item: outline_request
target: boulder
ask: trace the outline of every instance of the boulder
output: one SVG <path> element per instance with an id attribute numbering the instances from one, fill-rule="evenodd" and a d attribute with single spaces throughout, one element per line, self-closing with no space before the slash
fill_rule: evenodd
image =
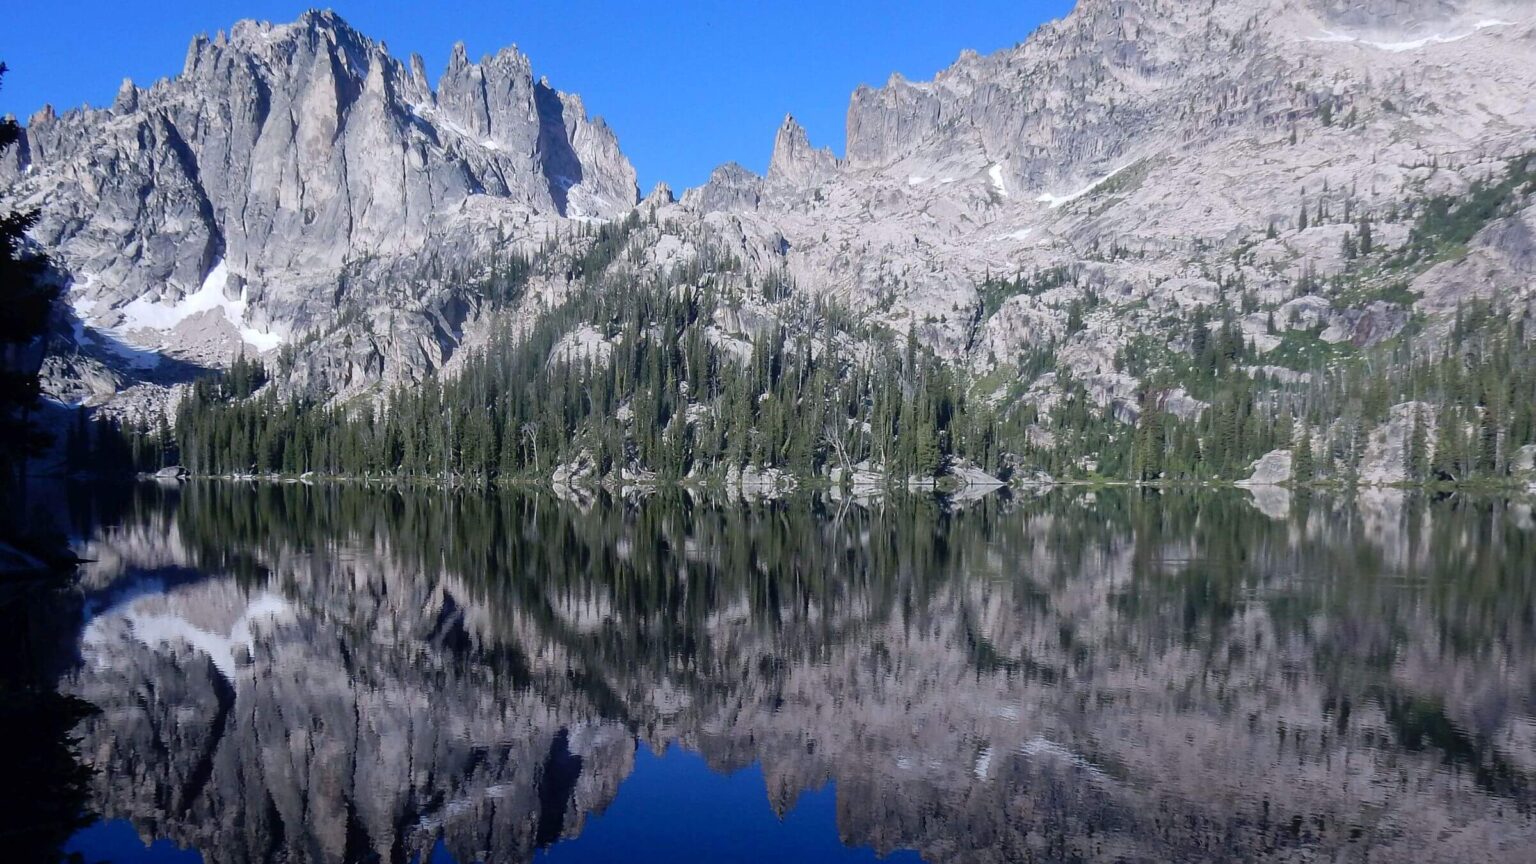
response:
<path id="1" fill-rule="evenodd" d="M 584 449 L 570 462 L 557 465 L 551 475 L 551 483 L 557 487 L 569 487 L 588 484 L 595 480 L 597 472 L 597 462 L 589 450 Z"/>
<path id="2" fill-rule="evenodd" d="M 1511 472 L 1522 475 L 1536 473 L 1536 444 L 1522 446 L 1515 451 L 1510 460 Z"/>
<path id="3" fill-rule="evenodd" d="M 1263 486 L 1276 486 L 1290 482 L 1293 478 L 1293 455 L 1291 449 L 1271 451 L 1251 464 L 1251 476 L 1244 480 L 1238 481 L 1237 485 L 1246 487 Z"/>
<path id="4" fill-rule="evenodd" d="M 866 493 L 883 488 L 887 480 L 884 465 L 873 463 L 867 459 L 854 465 L 851 470 L 845 471 L 842 467 L 833 468 L 830 473 L 830 480 L 835 487 L 841 487 L 846 481 L 852 491 L 858 494 Z"/>
<path id="5" fill-rule="evenodd" d="M 1410 478 L 1410 453 L 1415 414 L 1419 415 L 1424 423 L 1426 448 L 1432 448 L 1436 438 L 1436 414 L 1433 406 L 1423 402 L 1407 402 L 1392 406 L 1387 420 L 1375 428 L 1369 435 L 1359 468 L 1359 480 L 1362 485 L 1380 486 L 1407 482 Z"/>
<path id="6" fill-rule="evenodd" d="M 960 460 L 950 466 L 948 472 L 949 476 L 953 477 L 964 487 L 968 488 L 972 487 L 993 488 L 1005 485 L 1002 481 L 979 468 L 967 460 Z"/>

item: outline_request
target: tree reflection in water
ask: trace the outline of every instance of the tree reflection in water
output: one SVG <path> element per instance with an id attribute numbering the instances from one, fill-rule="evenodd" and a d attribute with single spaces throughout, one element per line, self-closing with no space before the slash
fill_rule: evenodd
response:
<path id="1" fill-rule="evenodd" d="M 538 849 L 577 836 L 619 796 L 642 748 L 684 747 L 720 773 L 758 765 L 771 810 L 783 816 L 804 793 L 832 785 L 840 840 L 881 853 L 911 847 L 931 861 L 1328 859 L 1521 860 L 1531 840 L 1536 740 L 1531 562 L 1536 560 L 1529 507 L 1497 500 L 1424 501 L 1392 493 L 1251 507 L 1245 492 L 1066 491 L 958 505 L 931 496 L 858 503 L 808 497 L 771 503 L 717 503 L 678 491 L 575 503 L 525 492 L 488 495 L 325 486 L 215 483 L 139 491 L 122 516 L 88 528 L 78 664 L 64 686 L 103 709 L 78 727 L 94 768 L 94 804 L 104 815 L 201 851 L 207 861 L 411 859 L 439 846 L 460 860 L 530 860 Z"/>

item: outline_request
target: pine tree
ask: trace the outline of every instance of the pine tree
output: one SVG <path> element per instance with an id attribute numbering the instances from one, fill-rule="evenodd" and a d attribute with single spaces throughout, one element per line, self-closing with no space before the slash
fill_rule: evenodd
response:
<path id="1" fill-rule="evenodd" d="M 1499 474 L 1498 454 L 1499 424 L 1495 410 L 1491 406 L 1486 408 L 1478 428 L 1477 468 L 1480 474 L 1489 477 L 1493 477 Z"/>
<path id="2" fill-rule="evenodd" d="M 1304 426 L 1300 436 L 1294 445 L 1293 464 L 1293 483 L 1300 485 L 1311 484 L 1316 478 L 1316 471 L 1314 459 L 1312 438 L 1310 429 Z"/>
<path id="3" fill-rule="evenodd" d="M 1143 396 L 1133 447 L 1133 474 L 1135 479 L 1141 482 L 1155 481 L 1161 478 L 1165 470 L 1165 436 L 1163 416 L 1155 394 L 1148 393 Z"/>
<path id="4" fill-rule="evenodd" d="M 180 460 L 217 469 L 387 471 L 402 475 L 474 479 L 546 472 L 586 450 L 594 454 L 602 474 L 633 464 L 667 477 L 722 475 L 730 465 L 783 466 L 804 477 L 871 458 L 895 475 L 935 473 L 951 458 L 969 458 L 986 467 L 1018 465 L 1071 474 L 1084 454 L 1094 454 L 1100 474 L 1134 479 L 1231 477 L 1260 453 L 1291 444 L 1291 417 L 1303 425 L 1293 461 L 1299 485 L 1337 464 L 1346 480 L 1358 461 L 1366 435 L 1398 401 L 1419 400 L 1448 417 L 1473 418 L 1477 435 L 1454 434 L 1460 425 L 1428 430 L 1432 416 L 1415 417 L 1420 443 L 1406 442 L 1414 476 L 1468 479 L 1467 467 L 1494 472 L 1536 428 L 1536 366 L 1517 315 L 1484 302 L 1468 302 L 1457 316 L 1455 350 L 1432 360 L 1414 356 L 1409 345 L 1353 348 L 1303 381 L 1283 384 L 1247 372 L 1258 361 L 1238 322 L 1259 313 L 1277 336 L 1281 327 L 1233 272 L 1211 273 L 1221 293 L 1214 306 L 1198 307 L 1182 336 L 1159 341 L 1140 334 L 1116 352 L 1114 367 L 1147 382 L 1138 421 L 1127 427 L 1057 363 L 1054 343 L 1036 347 L 1007 365 L 1024 385 L 1054 371 L 1060 396 L 1048 412 L 1014 395 L 991 403 L 971 402 L 953 367 L 938 359 L 913 328 L 903 337 L 852 326 L 837 310 L 786 300 L 782 321 L 751 341 L 750 358 L 727 358 L 699 323 L 713 320 L 715 295 L 684 287 L 701 284 L 704 271 L 683 270 L 681 276 L 642 286 L 597 282 L 599 271 L 584 270 L 571 297 L 525 333 L 503 333 L 468 357 L 460 374 L 391 393 L 377 416 L 367 408 L 333 409 L 302 399 L 277 400 L 258 363 L 242 356 L 224 378 L 196 384 L 174 426 Z M 988 276 L 986 291 L 1033 293 L 1068 284 L 1080 289 L 1067 317 L 1082 327 L 1098 300 L 1079 274 L 1058 268 L 1006 281 Z M 610 339 L 611 355 L 604 363 L 552 361 L 558 341 L 582 324 Z M 1150 395 L 1180 385 L 1211 406 L 1195 420 L 1162 413 Z M 1357 249 L 1364 244 L 1368 224 L 1347 200 L 1342 225 L 1358 226 Z M 1429 436 L 1454 438 L 1430 460 Z M 1302 202 L 1306 219 L 1327 211 Z M 580 237 L 600 239 L 601 229 L 581 228 Z M 1303 290 L 1325 289 L 1309 276 Z M 841 345 L 858 343 L 857 359 Z M 1057 443 L 1041 444 L 1042 430 Z"/>
<path id="5" fill-rule="evenodd" d="M 157 412 L 155 434 L 155 439 L 157 458 L 157 463 L 154 467 L 161 468 L 176 464 L 179 455 L 176 451 L 175 441 L 171 432 L 167 416 L 162 408 Z"/>
<path id="6" fill-rule="evenodd" d="M 1429 478 L 1429 469 L 1427 431 L 1422 408 L 1415 406 L 1408 448 L 1408 472 L 1411 479 L 1421 482 Z"/>
<path id="7" fill-rule="evenodd" d="M 927 422 L 920 422 L 916 430 L 915 440 L 913 474 L 924 477 L 936 476 L 942 466 L 940 447 L 934 430 Z"/>
<path id="8" fill-rule="evenodd" d="M 1445 482 L 1455 482 L 1462 479 L 1457 453 L 1460 449 L 1459 419 L 1452 409 L 1441 412 L 1437 425 L 1436 441 L 1431 460 L 1431 475 L 1435 480 Z"/>

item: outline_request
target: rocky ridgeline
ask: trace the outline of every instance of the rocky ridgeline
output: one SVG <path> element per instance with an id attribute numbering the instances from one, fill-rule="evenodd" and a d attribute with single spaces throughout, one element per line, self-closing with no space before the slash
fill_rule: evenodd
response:
<path id="1" fill-rule="evenodd" d="M 291 26 L 241 22 L 225 37 L 193 42 L 183 74 L 145 90 L 127 85 L 112 108 L 34 116 L 23 148 L 0 173 L 11 198 L 43 209 L 37 236 L 75 281 L 69 297 L 79 318 L 52 373 L 52 393 L 68 401 L 109 402 L 119 391 L 196 372 L 162 363 L 168 355 L 216 366 L 238 350 L 292 350 L 283 385 L 336 398 L 443 370 L 500 321 L 525 324 L 568 295 L 588 240 L 572 221 L 614 220 L 636 207 L 646 221 L 606 267 L 622 280 L 707 273 L 735 308 L 714 329 L 738 345 L 775 319 L 765 283 L 835 300 L 864 320 L 922 340 L 1005 396 L 1049 410 L 1062 391 L 1056 378 L 1017 381 L 1016 359 L 1046 344 L 1107 413 L 1134 420 L 1139 380 L 1114 367 L 1116 353 L 1143 334 L 1170 335 L 1203 306 L 1244 304 L 1243 335 L 1263 354 L 1312 339 L 1362 348 L 1401 333 L 1415 312 L 1428 316 L 1423 338 L 1438 339 L 1458 305 L 1479 296 L 1529 310 L 1536 283 L 1536 209 L 1494 219 L 1463 245 L 1391 273 L 1384 262 L 1407 243 L 1415 205 L 1432 195 L 1461 195 L 1531 148 L 1536 124 L 1536 18 L 1527 2 L 1434 0 L 1190 3 L 1174 0 L 1083 0 L 1069 16 L 990 56 L 967 52 L 931 81 L 858 88 L 849 103 L 846 159 L 814 146 L 792 117 L 779 129 L 765 177 L 730 163 L 676 201 L 664 186 L 637 204 L 633 172 L 611 132 L 575 99 L 535 80 L 527 59 L 513 48 L 474 64 L 458 49 L 434 93 L 418 60 L 402 63 L 328 13 L 310 13 Z M 487 270 L 498 251 L 543 249 L 553 258 L 515 305 L 490 303 L 454 264 Z M 1365 221 L 1375 245 L 1359 262 L 1346 254 Z M 1295 357 L 1264 368 L 1275 378 L 1305 374 Z M 1024 276 L 1021 289 L 987 294 L 984 282 Z M 1175 414 L 1197 417 L 1205 405 L 1181 394 Z M 1067 275 L 1044 285 L 1029 280 L 1048 271 Z M 167 398 L 151 387 L 140 408 Z"/>
<path id="2" fill-rule="evenodd" d="M 112 107 L 56 113 L 49 107 L 30 118 L 22 145 L 0 171 L 10 202 L 42 210 L 35 236 L 74 283 L 68 298 L 80 320 L 73 339 L 117 367 L 156 367 L 165 354 L 207 365 L 224 363 L 236 350 L 271 350 L 309 334 L 349 326 L 361 339 L 376 316 L 404 325 L 378 351 L 414 371 L 433 368 L 452 347 L 456 322 L 447 294 L 419 280 L 403 303 L 379 291 L 397 262 L 461 255 L 465 246 L 483 249 L 510 234 L 525 233 L 536 243 L 550 220 L 615 218 L 637 203 L 634 171 L 604 122 L 588 117 L 580 100 L 534 77 L 528 59 L 513 47 L 473 64 L 458 45 L 435 93 L 418 56 L 405 65 L 331 13 L 311 11 L 290 25 L 241 21 L 227 34 L 192 41 L 182 74 L 144 89 L 126 81 Z M 430 342 L 424 357 L 412 359 L 410 344 Z M 378 378 L 384 362 L 360 371 Z M 360 306 L 348 325 L 337 320 Z"/>
<path id="3" fill-rule="evenodd" d="M 747 236 L 782 249 L 799 285 L 838 297 L 900 332 L 915 327 L 932 345 L 984 372 L 1049 339 L 1062 342 L 1061 357 L 1081 378 L 1106 373 L 1116 349 L 1137 333 L 1154 332 L 1244 285 L 1261 307 L 1249 335 L 1267 351 L 1262 315 L 1306 294 L 1297 288 L 1344 272 L 1343 237 L 1368 218 L 1383 250 L 1407 239 L 1409 206 L 1431 193 L 1453 193 L 1503 170 L 1505 161 L 1529 150 L 1536 112 L 1524 96 L 1536 82 L 1531 9 L 1498 2 L 1358 4 L 1087 2 L 1014 48 L 983 57 L 970 51 L 928 83 L 893 77 L 883 88 L 860 87 L 849 107 L 846 160 L 812 149 L 791 117 L 780 131 L 766 179 L 725 168 L 683 202 L 696 211 L 735 210 Z M 1420 310 L 1441 315 L 1473 296 L 1497 294 L 1518 305 L 1531 297 L 1530 211 L 1487 228 L 1458 262 L 1408 274 Z M 1400 331 L 1408 315 L 1401 305 L 1315 297 L 1329 342 L 1375 343 Z M 976 288 L 987 278 L 1063 267 L 1072 268 L 1075 284 L 986 306 Z M 1068 306 L 1091 295 L 1099 306 L 1082 332 L 1067 333 Z M 1297 213 L 1321 206 L 1329 215 L 1302 225 Z"/>

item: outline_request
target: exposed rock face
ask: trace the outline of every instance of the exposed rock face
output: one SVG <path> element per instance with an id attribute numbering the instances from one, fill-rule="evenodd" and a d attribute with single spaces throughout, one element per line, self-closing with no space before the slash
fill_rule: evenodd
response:
<path id="1" fill-rule="evenodd" d="M 882 88 L 861 87 L 849 103 L 846 161 L 815 153 L 790 119 L 779 131 L 768 176 L 762 180 L 730 166 L 663 216 L 730 212 L 745 244 L 765 251 L 764 266 L 786 267 L 800 287 L 835 297 L 898 333 L 914 330 L 925 343 L 981 373 L 1005 370 L 1022 353 L 1054 340 L 1059 360 L 1082 379 L 1106 373 L 1103 363 L 1130 339 L 1222 299 L 1211 272 L 1242 280 L 1263 311 L 1244 329 L 1261 353 L 1306 337 L 1362 349 L 1402 332 L 1412 310 L 1403 299 L 1322 296 L 1309 287 L 1352 266 L 1344 248 L 1366 218 L 1381 249 L 1396 249 L 1408 240 L 1408 206 L 1431 194 L 1455 193 L 1503 169 L 1507 160 L 1529 149 L 1536 126 L 1536 17 L 1528 4 L 1475 0 L 1356 3 L 1264 0 L 1206 4 L 1159 0 L 1083 0 L 1070 15 L 1012 48 L 985 56 L 967 52 L 928 83 L 893 76 Z M 1408 276 L 1419 309 L 1440 320 L 1471 296 L 1495 296 L 1519 311 L 1536 297 L 1531 208 L 1479 232 L 1466 256 Z M 986 303 L 976 289 L 990 274 L 1037 274 L 1059 268 L 1072 275 L 1060 285 Z M 1076 334 L 1067 332 L 1068 308 L 1088 297 L 1101 307 Z M 1113 395 L 1100 404 L 1122 412 Z"/>
<path id="2" fill-rule="evenodd" d="M 1528 492 L 1536 494 L 1536 445 L 1526 445 L 1519 448 L 1512 456 L 1510 460 L 1510 469 L 1511 475 L 1515 480 L 1525 483 Z M 1527 514 L 1527 524 L 1531 520 Z"/>
<path id="3" fill-rule="evenodd" d="M 1411 460 L 1412 438 L 1416 423 L 1422 424 L 1426 459 L 1432 457 L 1437 427 L 1436 409 L 1432 405 L 1422 402 L 1407 402 L 1392 406 L 1388 420 L 1370 432 L 1359 470 L 1361 483 L 1369 485 L 1386 485 L 1408 482 L 1411 478 Z"/>
<path id="4" fill-rule="evenodd" d="M 1292 452 L 1288 450 L 1276 450 L 1266 454 L 1251 466 L 1252 475 L 1245 480 L 1239 481 L 1238 485 L 1249 486 L 1272 486 L 1290 482 L 1293 476 L 1292 469 Z"/>
<path id="5" fill-rule="evenodd" d="M 1519 448 L 1511 459 L 1510 464 L 1511 471 L 1521 476 L 1536 474 L 1536 445 L 1526 445 Z"/>
<path id="6" fill-rule="evenodd" d="M 551 475 L 551 483 L 562 490 L 595 482 L 597 469 L 596 460 L 589 451 L 582 451 L 574 461 L 556 466 Z"/>
<path id="7" fill-rule="evenodd" d="M 1002 481 L 974 465 L 968 462 L 961 462 L 949 467 L 949 475 L 954 478 L 964 487 L 990 488 L 1004 485 Z"/>
<path id="8" fill-rule="evenodd" d="M 866 322 L 918 338 L 953 362 L 1049 406 L 1064 378 L 1010 381 L 1027 353 L 1051 346 L 1059 366 L 1090 386 L 1098 409 L 1132 421 L 1140 380 L 1112 367 L 1120 349 L 1208 307 L 1233 302 L 1229 286 L 1244 286 L 1244 339 L 1262 354 L 1312 340 L 1356 350 L 1402 333 L 1413 311 L 1427 314 L 1426 339 L 1441 339 L 1458 303 L 1494 294 L 1516 314 L 1536 317 L 1536 209 L 1526 203 L 1488 222 L 1458 254 L 1350 292 L 1328 287 L 1358 267 L 1356 233 L 1369 222 L 1379 256 L 1408 244 L 1412 205 L 1499 174 L 1536 136 L 1536 9 L 1509 0 L 1238 0 L 1213 4 L 1166 0 L 1083 0 L 1069 16 L 990 56 L 967 52 L 932 80 L 860 88 L 849 100 L 846 159 L 814 146 L 791 116 L 779 128 L 766 177 L 729 163 L 678 201 L 663 188 L 639 205 L 646 224 L 609 268 L 628 279 L 707 271 L 747 318 L 766 283 L 835 300 Z M 418 58 L 405 65 L 328 13 L 310 13 L 293 25 L 238 24 L 227 37 L 193 42 L 183 75 L 145 90 L 126 85 L 109 109 L 36 114 L 20 149 L 0 164 L 0 185 L 45 213 L 38 235 L 77 279 L 71 296 L 96 355 L 131 384 L 134 346 L 166 353 L 169 343 L 204 345 L 194 360 L 216 364 L 236 350 L 296 345 L 290 386 L 332 396 L 439 371 L 491 324 L 472 270 L 508 250 L 528 251 L 557 235 L 556 256 L 578 257 L 588 239 L 561 220 L 615 220 L 636 205 L 634 173 L 607 127 L 540 79 L 514 48 L 474 64 L 460 47 L 434 93 Z M 524 323 L 565 298 L 572 272 L 557 260 L 506 315 Z M 1308 371 L 1295 359 L 1256 366 L 1277 379 Z M 979 290 L 996 276 L 1019 277 L 1012 291 Z M 1205 406 L 1179 398 L 1168 409 L 1187 417 Z"/>
<path id="9" fill-rule="evenodd" d="M 768 182 L 803 187 L 812 187 L 832 178 L 837 166 L 837 159 L 830 149 L 816 149 L 811 147 L 805 130 L 793 117 L 787 115 L 776 137 L 767 176 Z"/>
<path id="10" fill-rule="evenodd" d="M 846 470 L 840 466 L 832 468 L 829 473 L 829 478 L 835 490 L 840 490 L 846 484 L 855 495 L 865 495 L 883 492 L 890 480 L 884 466 L 865 460 Z"/>
<path id="11" fill-rule="evenodd" d="M 1536 207 L 1527 208 L 1516 216 L 1497 220 L 1478 233 L 1466 255 L 1438 265 L 1417 280 L 1414 287 L 1425 294 L 1417 306 L 1425 311 L 1444 316 L 1453 315 L 1457 306 L 1473 298 L 1487 299 L 1497 297 L 1517 308 L 1524 303 L 1527 315 L 1532 315 L 1532 304 L 1536 304 L 1536 292 L 1530 287 L 1536 284 Z"/>
<path id="12" fill-rule="evenodd" d="M 382 257 L 430 256 L 453 246 L 457 234 L 510 232 L 538 217 L 611 217 L 627 212 L 638 200 L 634 172 L 605 123 L 588 117 L 580 100 L 535 80 L 527 58 L 512 47 L 472 64 L 458 45 L 436 93 L 430 89 L 419 57 L 408 67 L 330 12 L 309 12 L 291 25 L 239 22 L 228 35 L 193 40 L 181 75 L 143 90 L 126 83 L 111 108 L 55 114 L 48 108 L 31 118 L 20 160 L 0 170 L 13 200 L 42 210 L 36 236 L 75 279 L 69 300 L 90 325 L 123 333 L 165 330 L 198 309 L 220 310 L 254 351 L 334 326 L 341 308 L 353 302 L 372 307 L 377 283 L 359 263 Z M 343 280 L 348 267 L 363 279 Z"/>
<path id="13" fill-rule="evenodd" d="M 1319 59 L 1330 76 L 1425 47 L 1466 39 L 1501 22 L 1529 22 L 1529 5 L 1487 0 L 1412 0 L 1365 3 L 1244 0 L 1208 8 L 1170 0 L 1083 0 L 1067 18 L 1046 27 L 1013 49 L 986 56 L 968 52 L 931 82 L 911 82 L 894 74 L 883 88 L 861 87 L 853 96 L 848 115 L 848 160 L 854 167 L 882 167 L 973 156 L 1002 169 L 1001 192 L 1083 185 L 1145 157 L 1160 156 L 1174 144 L 1170 130 L 1182 131 L 1178 150 L 1293 120 L 1298 106 L 1286 85 L 1298 75 L 1297 60 Z M 1390 78 L 1406 71 L 1393 63 L 1381 70 Z"/>
<path id="14" fill-rule="evenodd" d="M 704 185 L 688 191 L 684 196 L 684 204 L 697 212 L 708 213 L 713 211 L 750 210 L 755 208 L 761 199 L 762 191 L 762 179 L 737 163 L 728 163 L 714 170 L 710 178 Z"/>
<path id="15" fill-rule="evenodd" d="M 788 472 L 778 468 L 760 468 L 754 465 L 739 466 L 731 466 L 725 479 L 725 492 L 733 498 L 776 498 L 793 491 L 797 484 L 796 478 Z"/>

